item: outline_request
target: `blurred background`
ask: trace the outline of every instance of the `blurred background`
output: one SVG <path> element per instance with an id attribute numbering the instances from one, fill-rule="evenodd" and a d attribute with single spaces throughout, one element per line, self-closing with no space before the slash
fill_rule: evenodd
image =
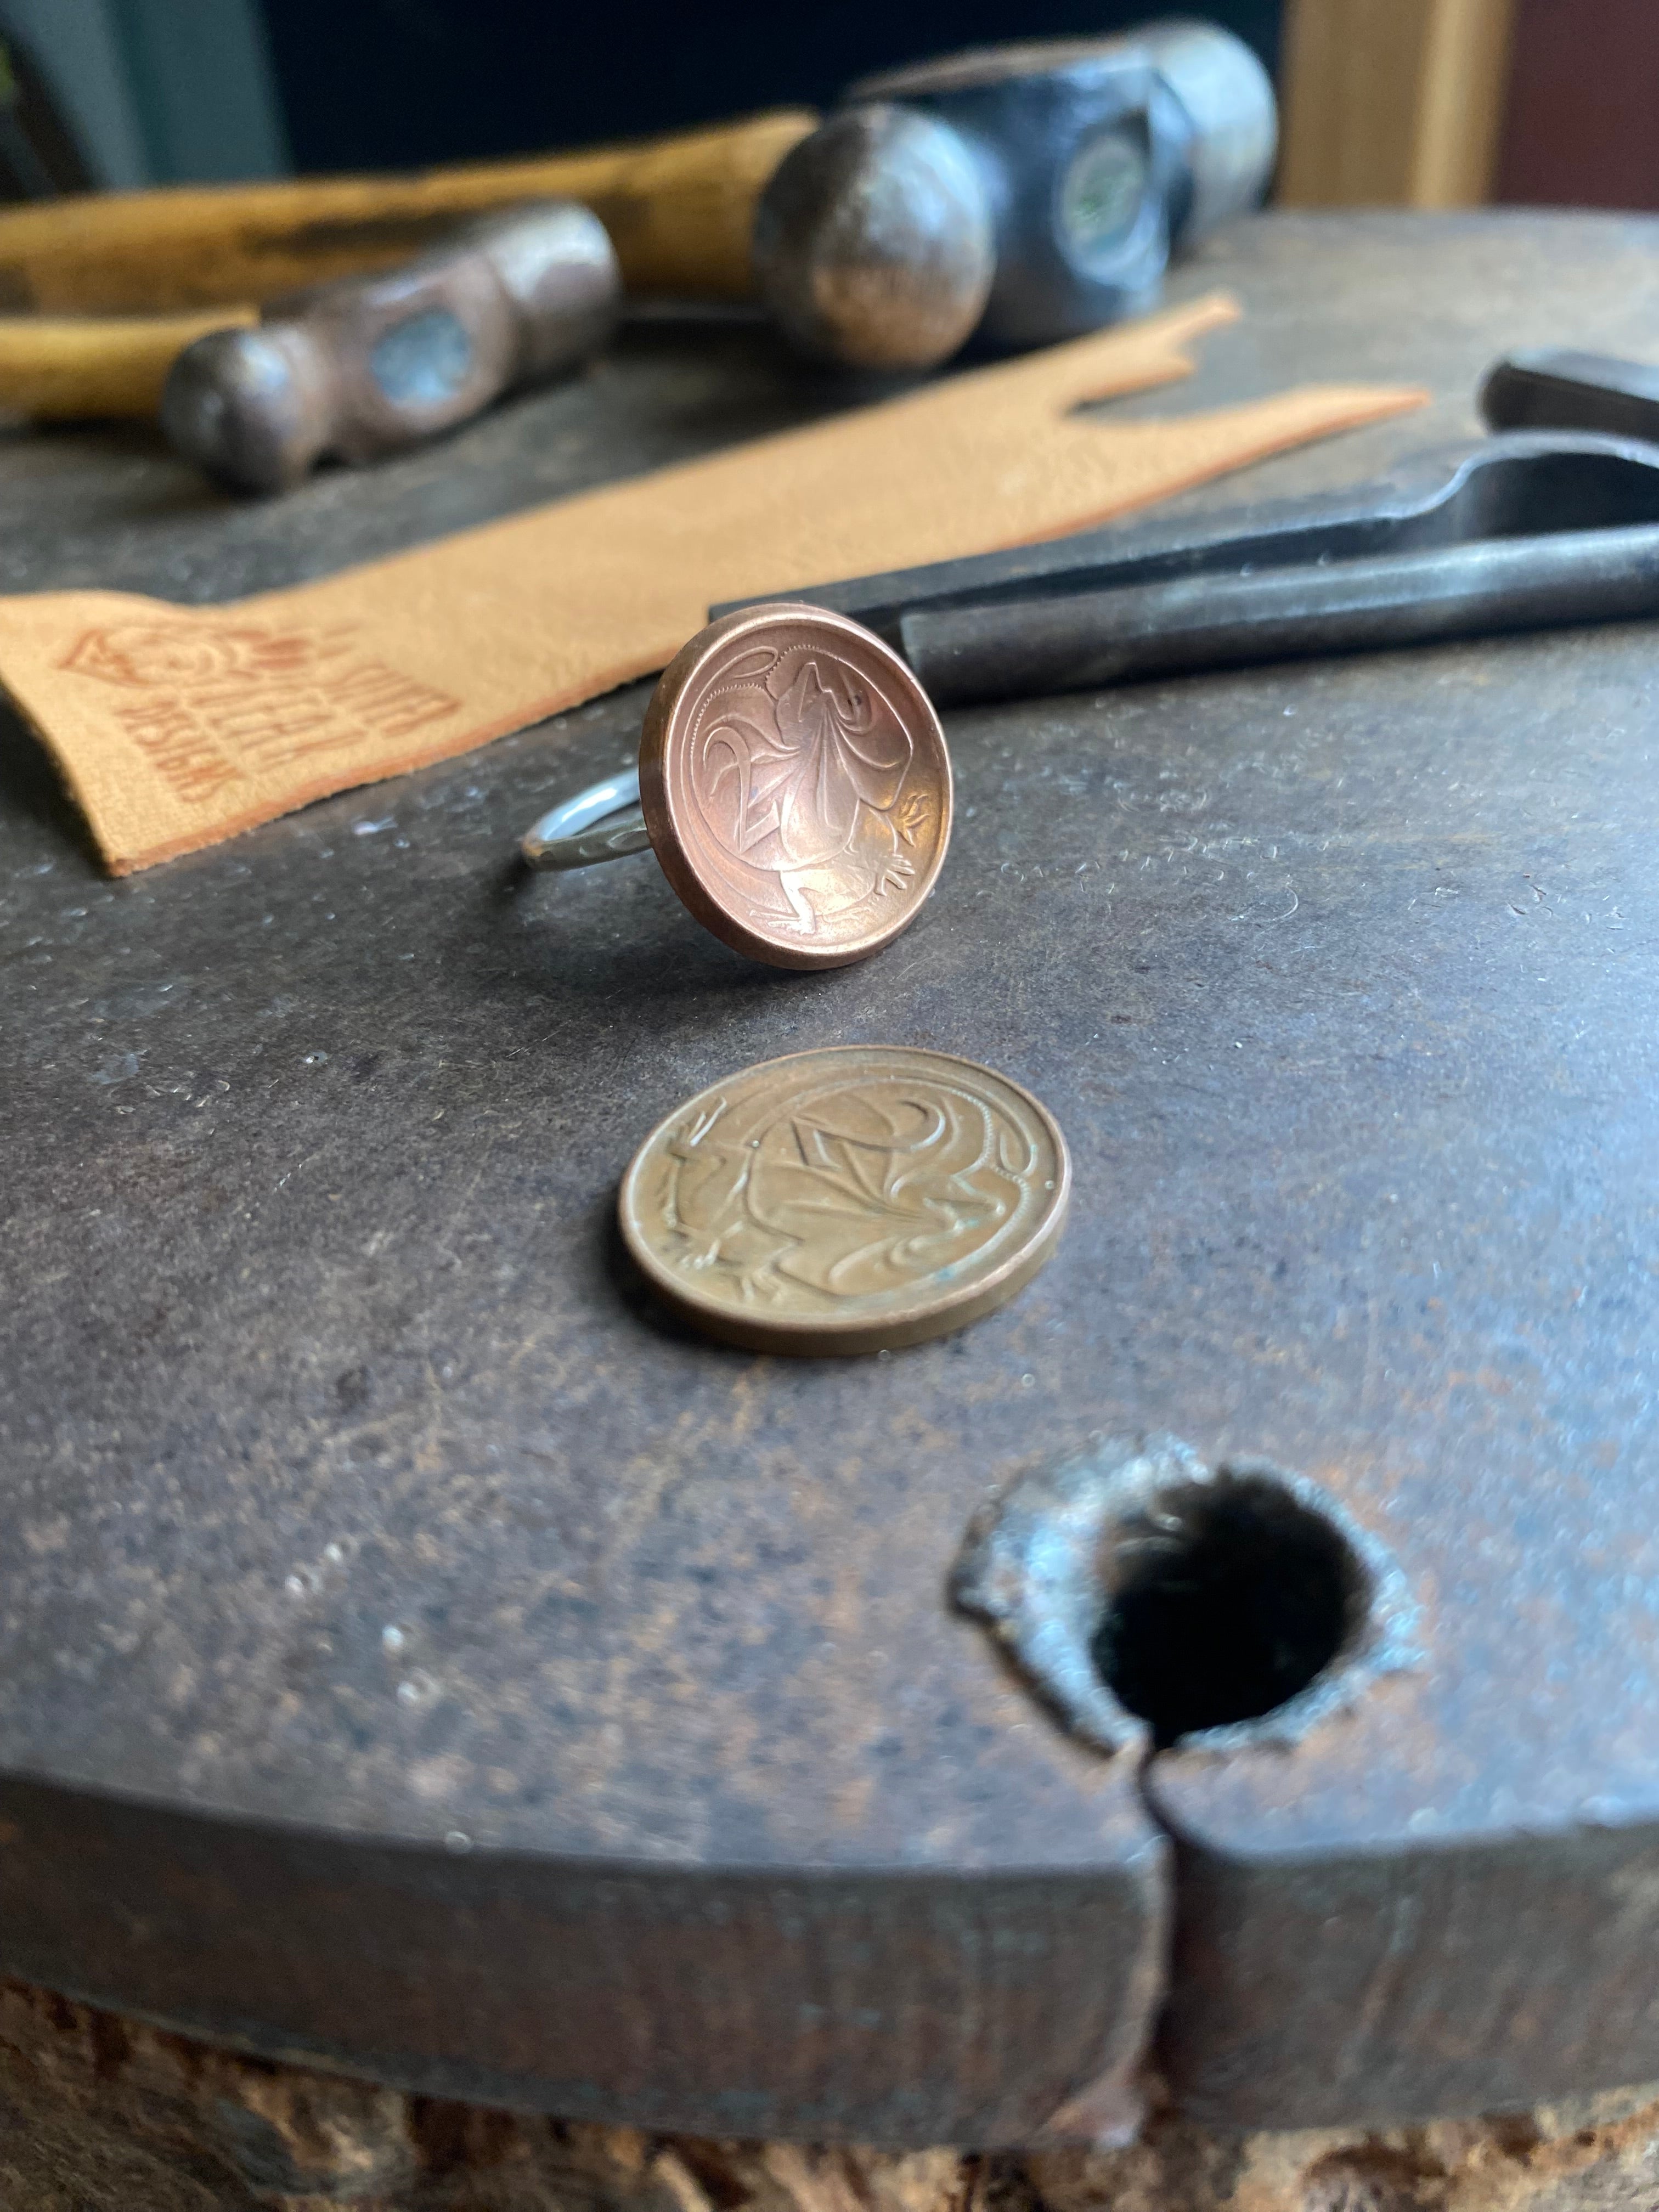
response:
<path id="1" fill-rule="evenodd" d="M 577 9 L 529 0 L 0 0 L 0 198 L 21 199 L 84 188 L 420 165 L 643 134 L 779 104 L 826 104 L 848 80 L 873 69 L 988 40 L 1114 30 L 1165 10 L 1109 0 L 821 0 L 813 8 L 737 3 L 708 13 L 662 0 Z M 1214 0 L 1195 9 L 1245 37 L 1277 76 L 1286 117 L 1278 197 L 1287 204 L 1454 205 L 1485 202 L 1659 208 L 1659 0 Z"/>

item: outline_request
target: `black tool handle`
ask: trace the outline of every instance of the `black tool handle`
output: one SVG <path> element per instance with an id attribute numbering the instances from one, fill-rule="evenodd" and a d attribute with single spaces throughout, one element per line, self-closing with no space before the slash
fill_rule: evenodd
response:
<path id="1" fill-rule="evenodd" d="M 1183 578 L 1154 584 L 907 612 L 898 626 L 904 654 L 937 704 L 951 704 L 1057 693 L 1141 677 L 1602 620 L 1659 616 L 1659 525 L 1481 541 L 1382 557 Z"/>
<path id="2" fill-rule="evenodd" d="M 1516 353 L 1500 361 L 1488 372 L 1479 398 L 1483 417 L 1492 428 L 1587 430 L 1659 443 L 1659 368 L 1607 356 L 1566 349 L 1546 349 Z"/>

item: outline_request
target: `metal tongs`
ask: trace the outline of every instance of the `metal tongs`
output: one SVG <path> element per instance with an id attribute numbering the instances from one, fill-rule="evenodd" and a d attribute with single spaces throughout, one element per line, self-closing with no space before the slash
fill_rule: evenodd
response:
<path id="1" fill-rule="evenodd" d="M 1200 524 L 1104 528 L 1033 547 L 840 582 L 790 594 L 851 615 L 896 646 L 939 705 L 1085 690 L 1133 678 L 1659 614 L 1659 373 L 1595 356 L 1554 352 L 1512 356 L 1491 371 L 1481 390 L 1484 415 L 1500 434 L 1422 462 L 1366 491 L 1248 507 Z"/>

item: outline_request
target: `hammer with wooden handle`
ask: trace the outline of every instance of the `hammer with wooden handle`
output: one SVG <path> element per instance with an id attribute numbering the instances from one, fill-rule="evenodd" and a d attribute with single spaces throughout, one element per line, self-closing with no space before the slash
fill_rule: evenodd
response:
<path id="1" fill-rule="evenodd" d="M 155 416 L 172 361 L 204 331 L 258 320 L 258 305 L 318 283 L 394 268 L 473 215 L 550 196 L 580 200 L 605 223 L 629 291 L 734 301 L 752 297 L 751 234 L 757 198 L 785 153 L 817 125 L 814 112 L 793 109 L 621 147 L 397 175 L 370 175 L 87 195 L 0 211 L 0 413 L 48 420 Z"/>
<path id="2" fill-rule="evenodd" d="M 311 179 L 108 195 L 0 212 L 0 411 L 55 419 L 154 413 L 172 356 L 215 323 L 252 322 L 258 307 L 304 283 L 387 269 L 465 214 L 550 191 L 582 200 L 606 225 L 629 290 L 723 301 L 753 297 L 757 208 L 785 155 L 813 131 L 817 117 L 799 110 L 629 148 L 399 177 Z M 979 316 L 992 278 L 994 247 L 982 181 L 954 133 L 922 115 L 886 112 L 857 149 L 839 217 L 818 222 L 798 272 L 787 246 L 769 255 L 769 278 L 784 305 L 805 287 L 835 288 L 847 302 L 881 307 L 884 342 L 861 349 L 850 323 L 844 360 L 888 366 L 946 358 Z M 816 209 L 833 187 L 834 153 L 813 171 Z"/>
<path id="3" fill-rule="evenodd" d="M 173 363 L 161 398 L 161 424 L 175 447 L 222 483 L 242 491 L 274 491 L 298 483 L 325 453 L 355 464 L 416 441 L 472 416 L 510 386 L 551 374 L 590 356 L 611 336 L 620 308 L 622 283 L 606 230 L 586 208 L 556 200 L 481 219 L 396 271 L 340 280 L 270 305 L 258 325 L 217 330 L 190 344 Z"/>

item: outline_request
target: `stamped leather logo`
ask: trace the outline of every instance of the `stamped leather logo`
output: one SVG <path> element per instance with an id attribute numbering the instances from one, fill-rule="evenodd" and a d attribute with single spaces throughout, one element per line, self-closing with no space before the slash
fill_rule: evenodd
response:
<path id="1" fill-rule="evenodd" d="M 307 631 L 228 622 L 216 616 L 181 616 L 176 620 L 117 622 L 83 631 L 58 664 L 62 669 L 130 695 L 113 704 L 113 718 L 125 738 L 186 804 L 205 805 L 231 785 L 292 769 L 307 759 L 370 742 L 397 741 L 462 710 L 460 699 L 362 652 L 354 644 L 355 623 Z"/>

